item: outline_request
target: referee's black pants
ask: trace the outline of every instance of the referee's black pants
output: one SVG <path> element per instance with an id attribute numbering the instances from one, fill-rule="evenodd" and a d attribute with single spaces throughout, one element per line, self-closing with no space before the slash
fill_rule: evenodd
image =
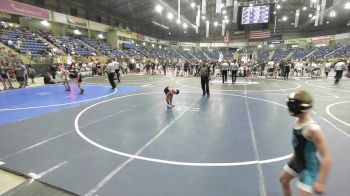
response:
<path id="1" fill-rule="evenodd" d="M 226 70 L 222 70 L 222 77 L 223 83 L 227 81 L 227 79 L 228 71 Z"/>
<path id="2" fill-rule="evenodd" d="M 232 83 L 236 82 L 237 74 L 237 70 L 232 70 L 232 76 L 231 74 L 232 82 Z"/>
<path id="3" fill-rule="evenodd" d="M 109 73 L 108 74 L 108 78 L 110 83 L 112 87 L 112 89 L 115 89 L 116 88 L 116 84 L 114 80 L 114 77 L 115 73 L 113 72 Z"/>
<path id="4" fill-rule="evenodd" d="M 209 77 L 201 77 L 201 86 L 203 91 L 203 95 L 207 94 L 207 95 L 211 94 L 209 92 Z"/>
<path id="5" fill-rule="evenodd" d="M 335 79 L 335 84 L 338 84 L 340 79 L 341 79 L 343 74 L 343 70 L 336 70 L 336 74 L 335 78 L 336 80 Z"/>

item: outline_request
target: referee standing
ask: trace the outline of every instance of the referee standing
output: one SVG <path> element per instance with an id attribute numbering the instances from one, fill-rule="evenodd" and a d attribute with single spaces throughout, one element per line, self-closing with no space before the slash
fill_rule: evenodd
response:
<path id="1" fill-rule="evenodd" d="M 223 83 L 227 82 L 227 78 L 229 67 L 229 65 L 227 61 L 226 60 L 222 63 L 221 67 L 222 75 L 222 79 Z"/>
<path id="2" fill-rule="evenodd" d="M 210 69 L 208 65 L 207 66 L 207 62 L 203 62 L 202 66 L 200 67 L 201 81 L 201 86 L 203 91 L 203 95 L 204 97 L 207 93 L 208 98 L 210 96 L 209 87 L 210 73 Z"/>
<path id="3" fill-rule="evenodd" d="M 108 78 L 111 85 L 112 89 L 115 89 L 116 88 L 116 84 L 114 80 L 114 78 L 116 71 L 115 73 L 116 69 L 116 65 L 115 61 L 112 61 L 112 59 L 109 59 L 107 63 L 109 64 L 107 64 L 108 72 Z"/>

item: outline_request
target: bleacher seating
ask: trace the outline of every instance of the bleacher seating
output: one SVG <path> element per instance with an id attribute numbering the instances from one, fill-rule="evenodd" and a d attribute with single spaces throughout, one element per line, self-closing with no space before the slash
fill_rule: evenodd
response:
<path id="1" fill-rule="evenodd" d="M 218 60 L 219 58 L 219 51 L 211 51 L 213 52 L 208 52 L 208 54 L 207 54 L 211 60 Z"/>
<path id="2" fill-rule="evenodd" d="M 323 47 L 317 49 L 311 56 L 314 56 L 316 59 L 320 59 L 324 58 L 329 54 L 334 51 L 342 47 L 340 45 L 336 45 L 336 46 L 331 48 Z"/>
<path id="3" fill-rule="evenodd" d="M 293 52 L 293 50 L 291 49 L 277 49 L 275 52 L 273 57 L 271 58 L 274 60 L 281 60 L 285 58 Z"/>
<path id="4" fill-rule="evenodd" d="M 189 51 L 176 51 L 183 56 L 186 60 L 194 60 L 195 59 L 191 54 Z"/>
<path id="5" fill-rule="evenodd" d="M 343 46 L 339 48 L 332 54 L 327 57 L 331 58 L 350 58 L 350 52 L 349 54 L 350 49 L 350 45 L 345 45 L 347 46 Z"/>
<path id="6" fill-rule="evenodd" d="M 82 36 L 80 39 L 90 46 L 96 50 L 100 53 L 107 56 L 114 57 L 125 57 L 126 55 L 121 51 L 116 49 L 111 45 L 110 44 L 103 41 L 96 41 L 89 38 L 85 36 Z"/>
<path id="7" fill-rule="evenodd" d="M 58 39 L 61 44 L 65 49 L 65 52 L 71 54 L 76 54 L 80 56 L 95 56 L 96 54 L 96 53 L 88 48 L 79 40 L 75 38 L 67 37 L 61 37 L 63 38 L 58 38 Z"/>
<path id="8" fill-rule="evenodd" d="M 233 61 L 233 57 L 234 53 L 233 51 L 224 51 L 223 54 L 225 60 Z"/>
<path id="9" fill-rule="evenodd" d="M 309 54 L 315 50 L 311 48 L 308 49 L 304 48 L 297 48 L 296 50 L 295 48 L 292 56 L 293 59 L 302 59 L 304 58 Z"/>
<path id="10" fill-rule="evenodd" d="M 268 50 L 259 50 L 258 52 L 257 50 L 257 55 L 259 60 L 263 61 L 267 61 L 270 55 L 270 51 Z"/>
<path id="11" fill-rule="evenodd" d="M 23 29 L 20 30 L 18 29 L 14 30 L 9 30 L 5 31 L 0 39 L 4 44 L 8 45 L 8 41 L 11 40 L 13 44 L 10 47 L 14 49 L 17 49 L 20 53 L 25 54 L 29 53 L 33 54 L 37 54 L 50 52 L 51 49 L 48 47 L 48 43 L 43 42 L 33 33 Z M 18 43 L 22 42 L 23 43 L 19 44 L 20 48 L 19 46 L 18 48 Z"/>
<path id="12" fill-rule="evenodd" d="M 205 60 L 209 60 L 202 51 L 193 51 L 191 52 L 193 56 L 194 56 L 198 59 L 204 61 Z"/>

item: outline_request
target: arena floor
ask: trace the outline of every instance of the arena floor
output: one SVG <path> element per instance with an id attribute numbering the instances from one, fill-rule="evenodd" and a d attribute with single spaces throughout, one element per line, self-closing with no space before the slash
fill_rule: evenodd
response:
<path id="1" fill-rule="evenodd" d="M 35 178 L 40 181 L 79 195 L 207 195 L 278 196 L 282 195 L 278 177 L 292 152 L 291 140 L 292 126 L 295 119 L 289 116 L 285 104 L 286 97 L 289 93 L 302 89 L 309 91 L 314 97 L 315 101 L 312 116 L 321 126 L 326 136 L 332 158 L 331 174 L 327 186 L 327 195 L 345 196 L 349 194 L 350 188 L 348 184 L 350 152 L 350 79 L 343 79 L 337 87 L 332 78 L 312 80 L 308 79 L 253 79 L 247 82 L 242 78 L 238 78 L 237 84 L 222 84 L 220 78 L 211 80 L 211 97 L 201 97 L 200 78 L 160 76 L 140 76 L 133 75 L 123 77 L 117 91 L 111 89 L 104 77 L 97 77 L 86 79 L 84 96 L 79 94 L 76 86 L 72 92 L 66 92 L 61 84 L 0 92 L 0 168 Z M 163 90 L 166 85 L 172 85 L 180 89 L 180 94 L 174 97 L 175 108 L 167 110 Z"/>

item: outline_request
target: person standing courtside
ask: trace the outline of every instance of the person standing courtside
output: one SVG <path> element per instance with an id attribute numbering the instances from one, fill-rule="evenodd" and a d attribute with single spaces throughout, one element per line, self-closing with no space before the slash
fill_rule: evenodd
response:
<path id="1" fill-rule="evenodd" d="M 236 59 L 235 59 L 231 65 L 231 73 L 232 71 L 231 76 L 232 80 L 232 84 L 236 82 L 237 74 L 239 66 Z"/>
<path id="2" fill-rule="evenodd" d="M 107 66 L 108 72 L 108 79 L 111 85 L 112 89 L 115 89 L 116 88 L 116 84 L 114 80 L 114 77 L 116 73 L 116 65 L 114 61 L 111 60 L 113 59 L 109 59 L 108 62 Z"/>
<path id="3" fill-rule="evenodd" d="M 207 62 L 203 62 L 202 66 L 200 67 L 201 77 L 201 86 L 203 91 L 203 95 L 204 97 L 207 93 L 207 96 L 210 96 L 209 88 L 210 72 L 210 68 L 208 66 Z"/>
<path id="4" fill-rule="evenodd" d="M 225 60 L 222 64 L 221 66 L 222 76 L 223 83 L 227 82 L 227 78 L 229 66 L 228 62 Z"/>
<path id="5" fill-rule="evenodd" d="M 346 68 L 345 60 L 344 60 L 337 62 L 335 65 L 335 69 L 336 73 L 335 78 L 335 84 L 338 84 L 340 79 L 342 78 L 343 72 Z"/>

